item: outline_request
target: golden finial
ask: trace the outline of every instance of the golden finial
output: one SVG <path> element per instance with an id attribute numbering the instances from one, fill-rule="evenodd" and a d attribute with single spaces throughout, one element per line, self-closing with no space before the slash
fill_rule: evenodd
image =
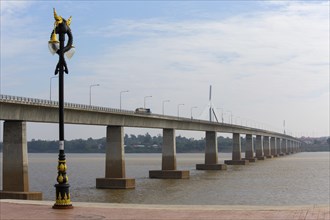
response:
<path id="1" fill-rule="evenodd" d="M 70 26 L 72 20 L 72 16 L 70 16 L 66 22 L 67 26 Z"/>
<path id="2" fill-rule="evenodd" d="M 62 17 L 57 15 L 55 8 L 53 9 L 54 11 L 54 15 L 55 23 L 56 27 L 57 25 L 62 23 L 63 22 L 63 18 Z"/>

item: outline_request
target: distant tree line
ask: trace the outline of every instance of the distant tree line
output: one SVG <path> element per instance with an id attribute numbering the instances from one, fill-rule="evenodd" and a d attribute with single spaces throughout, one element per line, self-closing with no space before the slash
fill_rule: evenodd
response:
<path id="1" fill-rule="evenodd" d="M 306 143 L 302 145 L 302 150 L 305 151 L 309 152 L 322 151 L 330 151 L 330 137 L 311 138 L 306 137 L 301 137 L 303 138 L 299 138 Z"/>
<path id="2" fill-rule="evenodd" d="M 151 136 L 148 132 L 144 135 L 132 135 L 125 134 L 124 138 L 125 152 L 128 153 L 161 153 L 162 149 L 163 139 L 161 135 Z M 87 140 L 79 139 L 65 141 L 65 151 L 68 153 L 104 153 L 106 144 L 106 137 L 98 139 L 88 138 Z M 204 152 L 205 146 L 205 140 L 204 138 L 197 140 L 193 138 L 188 138 L 180 136 L 176 136 L 176 148 L 178 153 L 189 152 Z M 58 141 L 54 140 L 37 140 L 33 139 L 28 142 L 28 153 L 58 153 Z M 221 146 L 219 150 L 225 152 L 230 152 L 232 145 L 232 139 L 230 138 L 218 137 L 218 145 Z M 0 151 L 2 152 L 3 143 L 0 143 Z"/>
<path id="3" fill-rule="evenodd" d="M 161 135 L 151 136 L 148 132 L 144 135 L 130 135 L 126 134 L 124 137 L 125 153 L 161 153 L 162 149 L 163 139 Z M 71 140 L 65 142 L 65 151 L 68 153 L 105 153 L 106 138 L 97 139 L 89 138 L 87 140 L 79 139 Z M 184 153 L 205 152 L 205 138 L 198 139 L 182 137 L 183 136 L 176 136 L 176 147 L 178 153 Z M 28 143 L 28 152 L 33 153 L 58 153 L 58 141 L 40 140 L 31 139 Z M 330 151 L 330 137 L 312 138 L 305 138 L 303 137 L 300 139 L 306 143 L 302 145 L 302 151 Z M 218 136 L 218 148 L 219 152 L 232 152 L 232 138 Z M 245 150 L 245 138 L 241 138 L 243 153 Z M 2 153 L 3 143 L 0 143 L 0 150 Z"/>

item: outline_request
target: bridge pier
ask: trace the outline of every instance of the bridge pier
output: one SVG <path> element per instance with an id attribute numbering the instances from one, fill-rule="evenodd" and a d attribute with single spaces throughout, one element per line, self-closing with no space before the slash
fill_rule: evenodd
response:
<path id="1" fill-rule="evenodd" d="M 274 157 L 278 157 L 277 150 L 277 139 L 275 137 L 271 137 L 270 140 L 271 151 L 271 155 Z"/>
<path id="2" fill-rule="evenodd" d="M 12 199 L 35 200 L 42 200 L 42 192 L 29 192 L 28 162 L 27 142 L 26 137 L 26 122 L 22 121 L 4 121 L 3 150 L 3 174 L 2 179 L 3 185 L 3 189 L 0 193 L 0 199 Z"/>
<path id="3" fill-rule="evenodd" d="M 273 158 L 272 154 L 271 156 L 270 141 L 268 136 L 264 136 L 263 139 L 264 154 L 266 157 L 267 158 Z"/>
<path id="4" fill-rule="evenodd" d="M 105 174 L 105 178 L 96 178 L 96 188 L 124 189 L 135 188 L 135 179 L 130 179 L 126 178 L 125 169 L 124 134 L 124 128 L 120 126 L 107 126 L 106 139 L 106 155 Z"/>
<path id="5" fill-rule="evenodd" d="M 218 164 L 218 152 L 217 135 L 215 131 L 206 131 L 206 137 L 205 156 L 205 164 L 196 164 L 196 169 L 199 170 L 226 170 L 227 168 L 228 167 L 224 164 Z"/>
<path id="6" fill-rule="evenodd" d="M 299 151 L 300 147 L 300 143 L 298 142 L 296 142 L 296 153 L 301 152 Z"/>
<path id="7" fill-rule="evenodd" d="M 225 164 L 230 165 L 245 165 L 249 164 L 249 161 L 247 160 L 242 160 L 241 155 L 241 143 L 240 134 L 238 133 L 233 133 L 233 147 L 232 156 L 232 160 L 225 160 Z"/>
<path id="8" fill-rule="evenodd" d="M 280 156 L 284 156 L 282 146 L 283 139 L 279 138 L 276 139 L 277 149 L 277 154 Z"/>
<path id="9" fill-rule="evenodd" d="M 254 147 L 253 138 L 252 134 L 246 134 L 246 145 L 245 156 L 245 160 L 249 160 L 249 162 L 256 162 L 257 160 L 258 159 L 254 157 Z"/>
<path id="10" fill-rule="evenodd" d="M 256 135 L 256 158 L 259 160 L 265 160 L 266 157 L 264 155 L 263 143 L 262 136 L 260 135 Z"/>
<path id="11" fill-rule="evenodd" d="M 176 143 L 175 130 L 173 129 L 163 129 L 163 136 L 162 157 L 162 170 L 150 170 L 149 173 L 149 178 L 170 179 L 184 179 L 189 178 L 189 171 L 184 170 L 182 171 L 176 170 L 177 166 L 176 159 Z"/>
<path id="12" fill-rule="evenodd" d="M 281 147 L 281 150 L 280 155 L 282 156 L 286 155 L 286 139 L 283 139 L 282 137 L 281 141 L 281 145 L 280 143 Z"/>
<path id="13" fill-rule="evenodd" d="M 289 153 L 292 154 L 293 154 L 293 141 L 291 140 L 289 140 Z"/>

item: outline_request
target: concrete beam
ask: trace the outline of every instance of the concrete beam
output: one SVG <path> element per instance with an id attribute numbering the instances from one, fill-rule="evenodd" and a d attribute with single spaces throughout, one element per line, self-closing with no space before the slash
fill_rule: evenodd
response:
<path id="1" fill-rule="evenodd" d="M 26 135 L 26 122 L 20 121 L 4 121 L 3 148 L 3 176 L 2 180 L 3 184 L 3 189 L 0 193 L 0 199 L 23 199 L 42 200 L 42 192 L 29 192 L 28 162 L 27 144 Z"/>

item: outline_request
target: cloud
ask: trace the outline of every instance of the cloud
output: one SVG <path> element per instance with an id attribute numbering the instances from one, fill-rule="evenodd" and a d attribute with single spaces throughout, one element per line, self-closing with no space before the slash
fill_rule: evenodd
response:
<path id="1" fill-rule="evenodd" d="M 251 15 L 246 14 L 229 17 L 224 19 L 171 21 L 159 19 L 134 20 L 118 19 L 111 22 L 107 27 L 97 28 L 93 37 L 100 36 L 107 38 L 111 41 L 122 37 L 131 39 L 122 44 L 106 46 L 102 55 L 85 63 L 81 68 L 95 73 L 89 79 L 99 78 L 105 84 L 110 81 L 109 86 L 118 90 L 123 87 L 138 91 L 145 90 L 156 93 L 159 99 L 168 98 L 175 100 L 173 106 L 183 101 L 188 106 L 207 104 L 207 90 L 209 84 L 213 84 L 216 101 L 216 105 L 225 107 L 247 117 L 251 114 L 264 114 L 265 107 L 277 109 L 281 105 L 296 103 L 326 95 L 326 89 L 319 88 L 329 88 L 329 25 L 328 2 L 306 3 L 297 2 L 293 3 L 281 2 L 276 9 Z M 257 102 L 258 110 L 245 112 L 240 110 L 240 106 L 247 106 Z M 153 108 L 159 112 L 161 108 L 154 102 Z M 258 120 L 270 120 L 268 114 Z M 176 114 L 176 108 L 172 107 L 171 114 Z M 322 111 L 322 116 L 326 117 L 327 111 Z"/>
<path id="2" fill-rule="evenodd" d="M 119 91 L 130 90 L 123 98 L 123 108 L 134 109 L 143 105 L 143 97 L 149 95 L 154 96 L 147 101 L 153 112 L 160 113 L 162 100 L 169 99 L 172 101 L 166 105 L 166 113 L 177 115 L 177 104 L 186 103 L 182 108 L 182 115 L 189 117 L 191 105 L 200 107 L 194 110 L 195 114 L 201 113 L 208 100 L 208 85 L 213 84 L 214 105 L 232 111 L 234 115 L 275 125 L 282 122 L 284 118 L 304 118 L 304 122 L 296 122 L 296 129 L 303 127 L 302 123 L 314 123 L 305 116 L 316 110 L 311 106 L 303 103 L 311 103 L 319 108 L 317 118 L 328 119 L 329 77 L 329 2 L 273 1 L 263 1 L 258 3 L 266 7 L 266 11 L 231 15 L 224 17 L 209 16 L 199 20 L 192 14 L 189 18 L 177 20 L 158 17 L 130 19 L 117 17 L 112 19 L 105 16 L 102 22 L 84 23 L 83 27 L 78 27 L 74 30 L 77 53 L 69 63 L 70 74 L 66 78 L 66 101 L 78 103 L 89 103 L 89 85 L 99 82 L 102 86 L 93 89 L 93 104 L 102 106 L 119 107 Z M 13 10 L 21 8 L 23 12 L 29 8 L 23 4 L 17 8 L 13 5 L 6 9 L 7 22 L 10 15 L 15 23 L 21 25 L 19 29 L 6 26 L 5 31 L 5 56 L 2 60 L 20 55 L 22 60 L 29 60 L 22 55 L 27 51 L 32 51 L 38 54 L 31 55 L 31 65 L 28 65 L 30 72 L 53 71 L 53 67 L 49 63 L 55 59 L 49 56 L 45 63 L 52 68 L 37 68 L 32 58 L 39 57 L 43 48 L 34 49 L 27 46 L 48 38 L 45 34 L 38 39 L 33 38 L 30 30 L 26 30 L 26 24 L 34 23 L 33 17 L 19 17 L 24 25 L 15 19 Z M 23 67 L 9 66 L 5 69 L 21 72 Z M 31 96 L 38 95 L 39 91 L 30 89 Z M 27 36 L 25 40 L 19 38 L 21 34 Z M 15 85 L 8 80 L 5 85 Z M 322 129 L 328 125 L 323 121 Z M 48 83 L 48 74 L 45 78 Z"/>
<path id="3" fill-rule="evenodd" d="M 325 76 L 324 65 L 329 65 L 328 54 L 328 28 L 329 20 L 320 19 L 329 11 L 324 7 L 325 3 L 318 4 L 308 4 L 313 6 L 311 10 L 306 4 L 288 4 L 283 1 L 282 6 L 286 6 L 281 13 L 275 12 L 260 13 L 251 17 L 239 16 L 218 21 L 179 21 L 173 22 L 158 20 L 115 20 L 106 28 L 97 29 L 95 35 L 112 38 L 122 36 L 131 36 L 137 39 L 119 46 L 111 46 L 106 53 L 92 61 L 95 65 L 91 65 L 97 76 L 112 77 L 110 72 L 123 74 L 132 77 L 132 70 L 136 73 L 142 75 L 141 82 L 136 78 L 138 84 L 145 81 L 156 82 L 158 77 L 168 80 L 172 77 L 176 77 L 178 86 L 182 86 L 186 81 L 202 81 L 208 78 L 212 81 L 222 77 L 231 79 L 235 83 L 242 80 L 241 75 L 247 80 L 264 75 L 266 79 L 276 82 L 276 80 L 281 81 L 283 77 L 292 80 L 300 77 L 300 71 L 307 68 L 317 72 L 322 72 Z M 309 92 L 300 87 L 301 92 Z M 323 63 L 323 65 L 314 65 L 317 63 Z M 157 71 L 157 77 L 152 76 Z M 317 12 L 318 16 L 314 16 Z"/>

